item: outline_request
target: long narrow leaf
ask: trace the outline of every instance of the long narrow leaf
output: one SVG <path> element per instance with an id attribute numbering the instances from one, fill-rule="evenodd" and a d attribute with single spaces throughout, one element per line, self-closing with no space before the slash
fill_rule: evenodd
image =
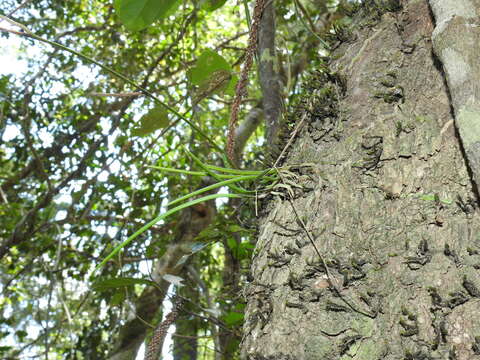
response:
<path id="1" fill-rule="evenodd" d="M 145 225 L 116 247 L 109 253 L 95 269 L 91 277 L 93 278 L 93 275 L 126 246 L 130 244 L 133 240 L 146 231 L 151 227 L 160 221 L 173 214 L 181 210 L 199 203 L 215 199 L 224 197 L 229 198 L 238 198 L 242 196 L 234 194 L 212 194 L 214 195 L 209 195 L 187 202 L 165 212 L 154 219 Z"/>
<path id="2" fill-rule="evenodd" d="M 226 173 L 240 175 L 259 175 L 265 172 L 263 171 L 265 170 L 241 170 L 237 169 L 220 167 L 206 164 L 204 165 L 211 170 Z M 273 172 L 273 168 L 268 171 Z"/>
<path id="3" fill-rule="evenodd" d="M 243 181 L 252 180 L 256 179 L 257 175 L 249 175 L 245 176 L 238 176 L 234 178 L 226 180 L 207 186 L 195 191 L 188 194 L 184 196 L 174 200 L 167 205 L 167 207 L 168 207 L 175 204 L 192 197 L 211 190 L 237 182 Z"/>
<path id="4" fill-rule="evenodd" d="M 118 277 L 115 278 L 100 279 L 94 282 L 92 286 L 93 290 L 107 290 L 105 289 L 124 287 L 139 284 L 144 285 L 157 286 L 155 282 L 147 279 L 132 278 L 126 277 Z"/>
<path id="5" fill-rule="evenodd" d="M 146 166 L 150 168 L 168 172 L 186 174 L 184 175 L 202 176 L 206 176 L 209 174 L 205 172 L 193 171 L 192 171 L 180 169 L 169 168 L 158 166 Z M 233 175 L 217 174 L 218 177 L 224 179 L 229 179 L 234 178 L 238 175 Z"/>
<path id="6" fill-rule="evenodd" d="M 206 176 L 207 174 L 206 172 L 192 171 L 185 170 L 179 169 L 169 168 L 158 166 L 147 166 L 147 167 L 158 170 L 175 173 L 179 173 L 187 175 L 202 176 Z"/>
<path id="7" fill-rule="evenodd" d="M 198 158 L 192 153 L 187 149 L 185 149 L 186 153 L 193 159 L 195 163 L 201 167 L 204 170 L 211 176 L 220 181 L 221 177 L 217 174 L 209 169 L 206 165 L 202 163 L 200 159 Z M 229 183 L 228 187 L 234 191 L 241 194 L 249 194 L 254 193 L 253 191 L 249 191 L 238 186 Z"/>

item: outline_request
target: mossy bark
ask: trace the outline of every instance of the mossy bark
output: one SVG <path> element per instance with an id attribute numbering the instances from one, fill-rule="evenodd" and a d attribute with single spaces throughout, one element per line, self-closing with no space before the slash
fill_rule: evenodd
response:
<path id="1" fill-rule="evenodd" d="M 245 290 L 247 305 L 242 354 L 246 359 L 352 359 L 356 360 L 397 359 L 473 359 L 480 356 L 480 230 L 477 201 L 456 132 L 444 75 L 433 57 L 431 39 L 433 24 L 427 0 L 411 0 L 397 13 L 386 13 L 375 25 L 352 31 L 356 39 L 341 45 L 335 52 L 330 67 L 335 76 L 319 76 L 324 86 L 305 94 L 308 122 L 297 138 L 286 160 L 287 165 L 313 163 L 311 171 L 299 168 L 297 182 L 303 189 L 296 189 L 292 204 L 287 195 L 274 197 L 265 205 L 252 267 L 253 280 Z M 301 223 L 305 224 L 327 265 L 331 279 Z M 325 111 L 325 99 L 338 101 L 329 107 L 336 111 Z"/>

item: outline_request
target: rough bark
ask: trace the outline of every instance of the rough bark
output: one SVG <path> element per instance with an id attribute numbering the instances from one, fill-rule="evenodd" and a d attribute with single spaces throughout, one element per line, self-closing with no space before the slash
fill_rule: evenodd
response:
<path id="1" fill-rule="evenodd" d="M 441 71 L 434 60 L 431 39 L 433 24 L 427 0 L 411 0 L 398 13 L 385 13 L 379 23 L 356 32 L 356 41 L 342 44 L 335 52 L 331 66 L 337 76 L 318 76 L 324 83 L 308 93 L 304 99 L 309 111 L 298 115 L 307 117 L 308 122 L 301 132 L 286 160 L 287 164 L 313 164 L 311 171 L 299 170 L 296 183 L 303 187 L 296 190 L 292 202 L 298 213 L 294 212 L 287 196 L 270 199 L 260 220 L 259 235 L 252 266 L 253 280 L 245 290 L 247 305 L 242 354 L 247 359 L 352 359 L 356 360 L 397 359 L 474 359 L 480 356 L 480 335 L 479 290 L 480 248 L 478 206 L 454 126 L 448 90 Z M 327 266 L 328 272 L 307 236 L 311 236 Z"/>
<path id="2" fill-rule="evenodd" d="M 463 0 L 430 0 L 430 5 L 436 20 L 436 26 L 432 36 L 434 51 L 443 64 L 455 114 L 455 120 L 474 180 L 477 186 L 480 186 L 480 57 L 480 5 L 479 1 Z"/>

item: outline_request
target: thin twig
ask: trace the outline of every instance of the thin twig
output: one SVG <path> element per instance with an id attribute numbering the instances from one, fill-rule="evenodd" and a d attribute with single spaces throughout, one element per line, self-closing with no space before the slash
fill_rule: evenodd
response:
<path id="1" fill-rule="evenodd" d="M 31 2 L 33 1 L 31 0 L 27 0 L 25 1 L 18 6 L 8 14 L 7 13 L 7 17 L 10 17 L 19 10 L 26 6 L 27 5 Z"/>
<path id="2" fill-rule="evenodd" d="M 107 97 L 121 97 L 119 98 L 128 97 L 134 97 L 143 95 L 143 93 L 142 92 L 138 92 L 120 93 L 103 93 L 93 92 L 89 94 L 90 96 Z"/>

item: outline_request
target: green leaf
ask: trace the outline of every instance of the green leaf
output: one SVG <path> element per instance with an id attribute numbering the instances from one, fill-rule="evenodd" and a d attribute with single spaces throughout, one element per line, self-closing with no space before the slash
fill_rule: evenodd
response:
<path id="1" fill-rule="evenodd" d="M 190 82 L 194 85 L 201 85 L 205 81 L 216 71 L 221 70 L 225 70 L 231 72 L 231 68 L 227 61 L 224 58 L 213 51 L 206 48 L 198 58 L 195 64 L 192 68 L 187 71 L 187 76 Z"/>
<path id="2" fill-rule="evenodd" d="M 237 232 L 241 232 L 241 231 L 245 232 L 249 231 L 247 229 L 243 228 L 240 226 L 236 224 L 234 224 L 229 226 L 228 227 L 228 231 L 233 233 Z"/>
<path id="3" fill-rule="evenodd" d="M 227 244 L 229 248 L 233 250 L 237 248 L 238 246 L 238 245 L 235 239 L 231 238 L 228 238 L 227 240 Z"/>
<path id="4" fill-rule="evenodd" d="M 241 246 L 245 249 L 252 250 L 255 248 L 255 245 L 248 242 L 242 242 Z"/>
<path id="5" fill-rule="evenodd" d="M 224 94 L 232 95 L 232 97 L 235 93 L 236 87 L 236 85 L 238 81 L 238 76 L 235 74 L 233 74 L 230 79 L 230 82 L 228 83 L 223 91 Z"/>
<path id="6" fill-rule="evenodd" d="M 199 87 L 198 88 L 194 97 L 194 103 L 197 103 L 203 99 L 215 93 L 222 92 L 228 94 L 233 94 L 235 90 L 235 86 L 238 80 L 237 76 L 233 74 L 231 67 L 227 61 L 220 55 L 210 49 L 206 49 L 198 58 L 194 66 L 187 71 L 187 76 L 191 84 Z"/>
<path id="7" fill-rule="evenodd" d="M 109 302 L 109 305 L 112 306 L 119 306 L 125 301 L 126 295 L 126 291 L 122 290 L 121 291 L 117 291 L 112 297 Z"/>
<path id="8" fill-rule="evenodd" d="M 176 0 L 115 0 L 114 5 L 116 11 L 122 23 L 131 31 L 136 31 L 144 29 L 156 20 L 163 19 L 172 14 L 180 4 L 180 1 Z"/>
<path id="9" fill-rule="evenodd" d="M 137 284 L 151 285 L 153 286 L 157 285 L 153 281 L 145 279 L 134 278 L 122 277 L 117 277 L 119 278 L 102 279 L 95 281 L 93 285 L 92 284 L 93 289 L 99 291 L 114 288 L 129 286 Z"/>
<path id="10" fill-rule="evenodd" d="M 132 136 L 145 136 L 153 132 L 158 129 L 168 126 L 169 122 L 167 112 L 163 106 L 157 106 L 152 109 L 140 119 L 140 126 L 132 130 Z"/>
<path id="11" fill-rule="evenodd" d="M 214 228 L 207 227 L 207 228 L 201 231 L 199 235 L 194 239 L 199 240 L 200 240 L 206 243 L 213 239 L 220 237 L 222 234 L 218 229 Z"/>
<path id="12" fill-rule="evenodd" d="M 207 186 L 176 199 L 167 204 L 167 208 L 173 205 L 183 201 L 194 196 L 198 195 L 211 190 L 225 186 L 229 186 L 231 184 L 248 180 L 252 180 L 256 179 L 257 175 L 249 175 L 245 176 L 237 176 L 234 178 L 218 182 L 214 184 Z"/>
<path id="13" fill-rule="evenodd" d="M 207 195 L 180 205 L 171 209 L 160 215 L 145 225 L 112 250 L 101 262 L 94 270 L 90 278 L 93 278 L 96 272 L 102 267 L 111 259 L 115 256 L 126 246 L 130 244 L 133 240 L 153 226 L 160 221 L 168 217 L 168 216 L 178 212 L 185 208 L 195 205 L 202 202 L 211 200 L 219 198 L 240 198 L 241 196 L 234 194 L 213 194 L 211 195 Z"/>
<path id="14" fill-rule="evenodd" d="M 199 102 L 205 98 L 214 94 L 222 92 L 227 89 L 232 79 L 232 75 L 230 71 L 224 69 L 220 69 L 213 72 L 203 81 L 201 83 L 196 90 L 193 100 L 195 104 Z"/>
<path id="15" fill-rule="evenodd" d="M 205 0 L 201 2 L 201 8 L 210 12 L 215 10 L 223 6 L 226 2 L 226 0 Z"/>
<path id="16" fill-rule="evenodd" d="M 202 250 L 210 244 L 204 243 L 197 243 L 199 242 L 188 245 L 186 246 L 189 247 L 191 252 L 182 256 L 175 266 L 176 267 L 185 264 L 188 259 L 194 254 Z"/>
<path id="17" fill-rule="evenodd" d="M 189 245 L 192 254 L 198 252 L 202 250 L 209 245 L 205 243 L 200 243 L 196 242 Z"/>
<path id="18" fill-rule="evenodd" d="M 243 322 L 244 318 L 244 314 L 243 313 L 233 312 L 229 312 L 229 313 L 225 315 L 224 319 L 223 319 L 225 323 L 229 326 L 237 325 Z"/>
<path id="19" fill-rule="evenodd" d="M 19 339 L 21 341 L 25 340 L 23 339 L 29 334 L 25 331 L 23 330 L 19 330 L 15 332 L 15 334 Z"/>

